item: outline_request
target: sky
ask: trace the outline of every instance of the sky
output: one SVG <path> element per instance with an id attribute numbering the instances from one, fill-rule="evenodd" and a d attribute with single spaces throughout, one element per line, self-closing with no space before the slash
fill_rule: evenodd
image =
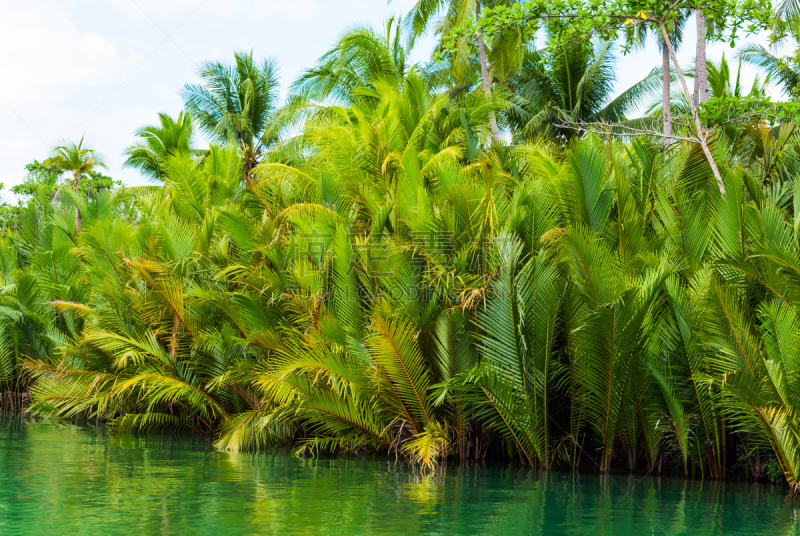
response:
<path id="1" fill-rule="evenodd" d="M 136 142 L 135 131 L 144 125 L 157 123 L 157 114 L 163 111 L 175 116 L 183 109 L 180 91 L 185 84 L 199 81 L 196 73 L 203 62 L 211 60 L 230 61 L 235 50 L 253 51 L 256 58 L 274 57 L 281 67 L 283 91 L 303 69 L 312 66 L 346 29 L 361 24 L 381 27 L 390 16 L 405 14 L 416 0 L 319 0 L 0 0 L 4 23 L 0 39 L 0 123 L 0 182 L 6 186 L 0 193 L 0 201 L 15 202 L 8 188 L 23 181 L 26 163 L 46 158 L 57 144 L 85 139 L 84 145 L 97 150 L 108 167 L 104 172 L 130 186 L 149 184 L 136 171 L 122 168 L 124 149 Z M 619 75 L 616 90 L 620 91 L 644 77 L 655 66 L 660 65 L 660 54 L 652 41 L 645 48 L 618 60 Z M 431 36 L 421 41 L 411 57 L 415 61 L 426 61 L 435 43 Z M 694 55 L 694 42 L 689 36 L 679 54 L 681 66 L 688 69 Z M 730 58 L 733 52 L 727 44 L 710 45 L 708 57 L 717 61 L 724 51 Z M 756 71 L 745 67 L 742 78 L 749 84 Z M 694 20 L 689 21 L 685 35 L 694 36 Z"/>

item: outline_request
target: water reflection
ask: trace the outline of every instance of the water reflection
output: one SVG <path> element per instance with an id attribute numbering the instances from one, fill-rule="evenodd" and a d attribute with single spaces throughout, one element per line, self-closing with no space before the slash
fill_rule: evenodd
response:
<path id="1" fill-rule="evenodd" d="M 505 534 L 516 533 L 539 534 L 797 534 L 799 504 L 781 487 L 723 482 L 649 478 L 624 475 L 579 475 L 469 466 L 451 466 L 434 475 L 423 475 L 391 460 L 294 459 L 285 452 L 262 454 L 227 454 L 213 451 L 206 440 L 109 434 L 102 428 L 0 417 L 0 534 L 282 534 L 293 533 L 330 534 Z"/>

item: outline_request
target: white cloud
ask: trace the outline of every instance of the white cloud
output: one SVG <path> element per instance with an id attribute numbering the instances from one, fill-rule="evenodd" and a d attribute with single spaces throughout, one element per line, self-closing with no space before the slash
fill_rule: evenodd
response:
<path id="1" fill-rule="evenodd" d="M 180 23 L 187 17 L 198 11 L 208 13 L 227 19 L 237 17 L 245 17 L 249 20 L 281 15 L 297 19 L 303 19 L 315 16 L 320 12 L 315 0 L 194 0 L 113 0 L 113 5 L 127 13 L 137 17 L 145 19 L 164 16 L 177 16 Z M 172 30 L 163 26 L 163 30 L 168 33 Z"/>
<path id="2" fill-rule="evenodd" d="M 84 23 L 74 13 L 75 3 L 55 0 L 41 0 L 36 2 L 3 2 L 3 30 L 0 34 L 0 49 L 7 51 L 0 56 L 0 100 L 0 123 L 4 128 L 0 130 L 0 181 L 6 186 L 0 195 L 5 202 L 13 199 L 8 188 L 20 183 L 25 175 L 24 165 L 34 160 L 46 158 L 53 146 L 71 134 L 144 60 L 138 52 L 122 53 L 115 41 L 101 35 L 90 27 L 80 28 L 78 22 Z"/>
<path id="3" fill-rule="evenodd" d="M 0 72 L 4 73 L 0 81 L 0 96 L 12 108 L 34 105 L 41 107 L 60 101 L 70 89 L 76 86 L 104 84 L 130 70 L 138 58 L 134 57 L 122 58 L 115 43 L 93 32 L 80 32 L 74 22 L 70 20 L 71 12 L 63 2 L 45 0 L 36 2 L 8 2 L 3 4 L 3 30 L 0 34 L 0 49 L 7 52 L 0 56 Z"/>

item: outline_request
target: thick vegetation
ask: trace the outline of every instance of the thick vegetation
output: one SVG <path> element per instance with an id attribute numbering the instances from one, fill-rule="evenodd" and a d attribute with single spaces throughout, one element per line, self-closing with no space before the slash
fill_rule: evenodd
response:
<path id="1" fill-rule="evenodd" d="M 389 23 L 385 36 L 363 27 L 352 31 L 296 82 L 287 105 L 277 106 L 275 64 L 238 53 L 234 65 L 208 64 L 201 73 L 204 84 L 186 87 L 187 112 L 138 131 L 142 142 L 128 149 L 129 163 L 159 184 L 140 188 L 85 188 L 97 157 L 79 144 L 59 148 L 42 172 L 50 181 L 26 190 L 27 199 L 0 240 L 0 388 L 4 406 L 26 404 L 37 414 L 108 421 L 115 429 L 166 429 L 213 435 L 220 449 L 247 449 L 289 443 L 300 453 L 377 451 L 431 466 L 447 458 L 459 461 L 504 457 L 542 468 L 622 469 L 710 476 L 784 477 L 794 487 L 800 483 L 800 272 L 800 156 L 794 123 L 749 122 L 716 130 L 709 140 L 720 178 L 699 145 L 680 136 L 691 110 L 675 96 L 669 144 L 654 136 L 611 138 L 569 128 L 563 117 L 624 121 L 638 105 L 655 121 L 661 112 L 647 97 L 673 82 L 657 70 L 616 100 L 611 98 L 615 72 L 611 45 L 591 42 L 579 49 L 526 51 L 517 70 L 498 71 L 493 92 L 484 91 L 485 53 L 426 66 L 410 64 L 399 24 Z M 725 61 L 709 64 L 710 95 L 741 91 Z M 191 119 L 216 142 L 205 152 L 193 148 Z M 68 181 L 55 187 L 52 169 L 70 170 Z M 495 122 L 513 143 L 495 143 Z M 490 57 L 500 64 L 503 44 L 493 43 Z M 414 27 L 423 30 L 427 20 L 419 12 Z"/>

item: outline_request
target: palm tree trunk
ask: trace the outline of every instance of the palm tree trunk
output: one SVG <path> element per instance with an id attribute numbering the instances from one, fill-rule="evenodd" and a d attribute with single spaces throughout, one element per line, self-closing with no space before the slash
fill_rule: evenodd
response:
<path id="1" fill-rule="evenodd" d="M 483 32 L 479 30 L 477 36 L 482 78 L 484 92 L 488 100 L 492 98 L 491 88 L 485 44 L 483 37 Z M 500 136 L 495 113 L 492 111 L 489 116 L 493 140 L 496 144 L 500 142 Z M 479 0 L 476 4 L 476 20 L 480 20 L 481 4 Z"/>
<path id="2" fill-rule="evenodd" d="M 671 100 L 670 96 L 671 76 L 669 50 L 666 45 L 662 47 L 662 58 L 663 80 L 662 97 L 663 117 L 664 147 L 667 148 L 671 143 L 672 130 L 671 111 Z"/>
<path id="3" fill-rule="evenodd" d="M 688 86 L 680 68 L 679 64 L 663 21 L 658 23 L 665 46 L 667 46 L 672 60 L 675 67 L 677 76 L 681 84 L 685 97 L 689 102 L 694 123 L 697 135 L 697 140 L 701 146 L 719 187 L 720 193 L 724 195 L 726 191 L 721 175 L 708 145 L 706 137 L 708 133 L 702 126 L 698 113 L 697 106 L 692 99 Z"/>
<path id="4" fill-rule="evenodd" d="M 706 31 L 704 14 L 702 9 L 698 9 L 696 13 L 697 39 L 696 52 L 695 80 L 694 83 L 694 104 L 696 106 L 708 100 L 708 85 L 706 55 Z"/>

